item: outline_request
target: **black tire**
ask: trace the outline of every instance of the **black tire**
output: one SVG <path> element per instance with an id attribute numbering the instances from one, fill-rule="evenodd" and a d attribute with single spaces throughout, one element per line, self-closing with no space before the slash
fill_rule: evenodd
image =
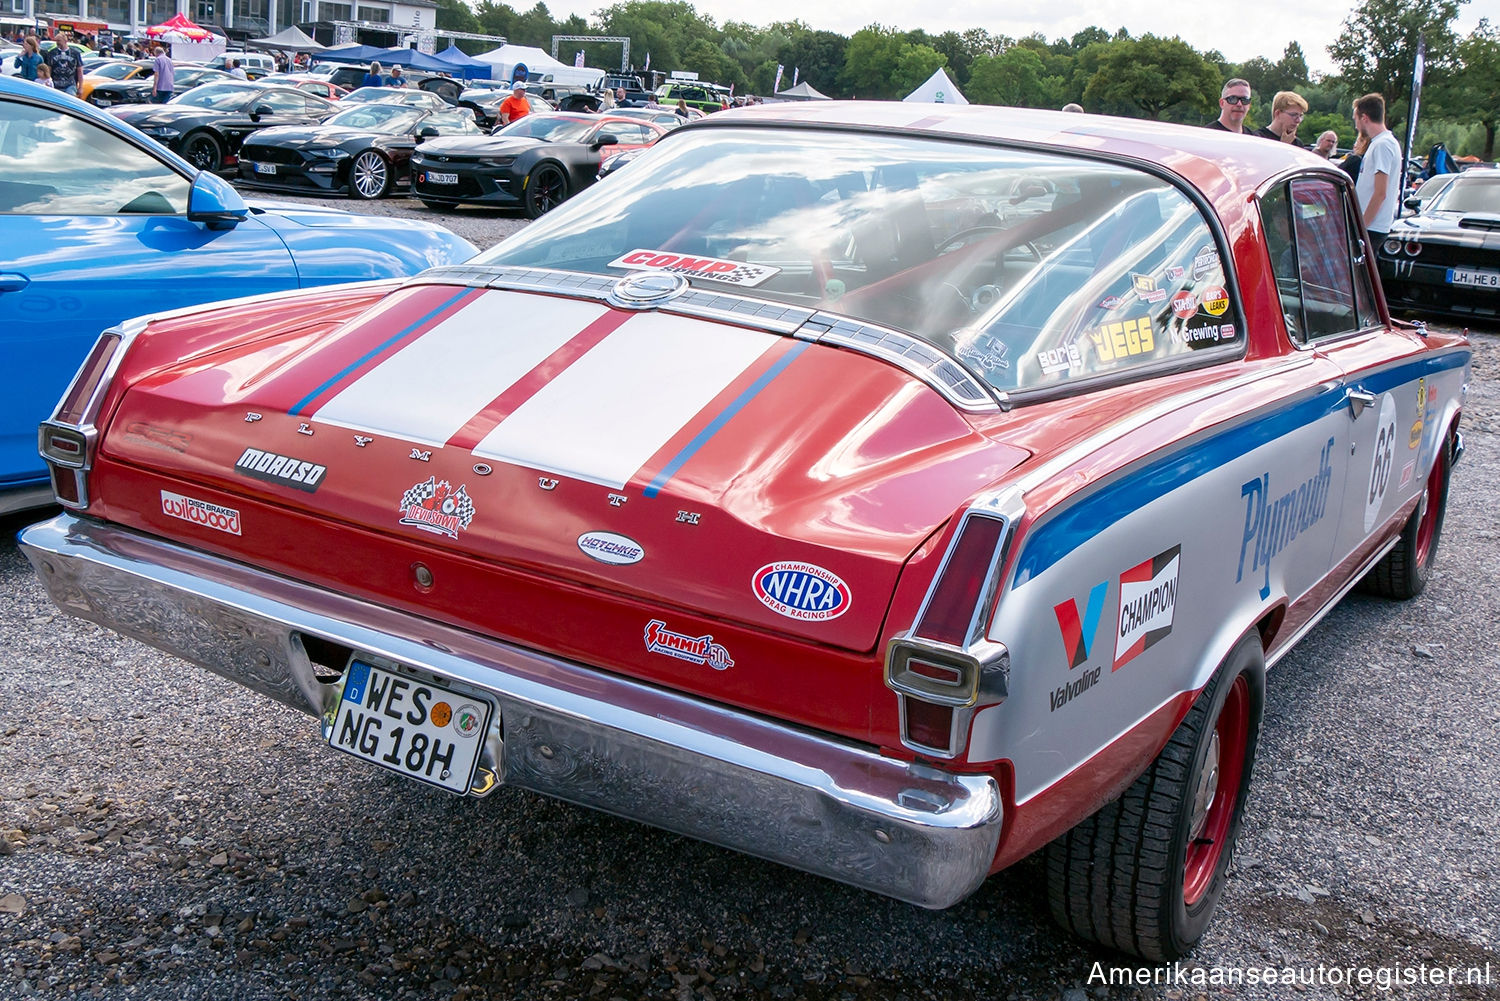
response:
<path id="1" fill-rule="evenodd" d="M 1361 583 L 1363 589 L 1384 597 L 1399 600 L 1408 600 L 1422 593 L 1428 582 L 1444 520 L 1452 463 L 1453 437 L 1451 431 L 1442 442 L 1417 507 L 1407 521 L 1396 544 L 1366 576 Z"/>
<path id="2" fill-rule="evenodd" d="M 1081 938 L 1158 963 L 1184 956 L 1205 932 L 1222 893 L 1245 808 L 1264 701 L 1265 658 L 1257 634 L 1250 634 L 1232 650 L 1156 759 L 1123 795 L 1049 845 L 1046 854 L 1050 908 L 1056 921 Z M 1200 795 L 1204 800 L 1201 814 L 1194 806 Z"/>
<path id="3" fill-rule="evenodd" d="M 535 219 L 554 208 L 569 196 L 567 176 L 561 166 L 555 163 L 544 163 L 534 168 L 528 176 L 525 183 L 524 210 L 528 218 Z"/>
<path id="4" fill-rule="evenodd" d="M 182 145 L 182 157 L 195 167 L 201 170 L 217 173 L 223 166 L 223 148 L 219 140 L 210 132 L 201 131 L 188 135 Z"/>
<path id="5" fill-rule="evenodd" d="M 348 192 L 351 198 L 366 200 L 374 200 L 385 196 L 389 190 L 393 179 L 391 166 L 384 156 L 375 150 L 371 149 L 360 152 L 349 165 Z"/>

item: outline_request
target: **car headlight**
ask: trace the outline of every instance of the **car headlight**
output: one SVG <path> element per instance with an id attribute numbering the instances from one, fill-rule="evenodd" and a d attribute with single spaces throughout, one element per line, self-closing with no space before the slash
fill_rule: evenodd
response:
<path id="1" fill-rule="evenodd" d="M 320 148 L 309 148 L 305 151 L 308 155 L 316 158 L 333 159 L 341 159 L 346 158 L 350 155 L 346 150 L 335 147 L 322 147 Z"/>
<path id="2" fill-rule="evenodd" d="M 1382 245 L 1384 252 L 1392 256 L 1396 256 L 1401 253 L 1403 242 L 1399 237 L 1387 237 Z"/>
<path id="3" fill-rule="evenodd" d="M 181 135 L 180 130 L 165 126 L 145 126 L 140 129 L 147 135 L 159 139 L 175 139 Z"/>
<path id="4" fill-rule="evenodd" d="M 1409 256 L 1414 257 L 1418 256 L 1422 251 L 1422 244 L 1415 239 L 1408 238 L 1404 246 L 1405 253 Z"/>
<path id="5" fill-rule="evenodd" d="M 517 157 L 513 156 L 494 156 L 492 157 L 481 157 L 476 161 L 479 165 L 491 167 L 504 167 L 512 165 Z"/>

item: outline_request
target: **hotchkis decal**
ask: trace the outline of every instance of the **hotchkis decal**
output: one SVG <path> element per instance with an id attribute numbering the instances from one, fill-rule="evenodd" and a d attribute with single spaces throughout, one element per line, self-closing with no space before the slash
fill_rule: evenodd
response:
<path id="1" fill-rule="evenodd" d="M 1331 436 L 1321 451 L 1317 473 L 1276 497 L 1272 496 L 1272 485 L 1269 472 L 1243 484 L 1241 493 L 1246 505 L 1244 528 L 1236 578 L 1238 584 L 1248 573 L 1265 572 L 1259 594 L 1263 600 L 1270 596 L 1270 568 L 1273 559 L 1302 533 L 1316 525 L 1325 516 L 1332 475 L 1331 462 L 1335 441 Z"/>
<path id="2" fill-rule="evenodd" d="M 1204 247 L 1198 251 L 1194 258 L 1192 266 L 1192 277 L 1195 281 L 1201 279 L 1219 265 L 1219 257 L 1216 251 L 1211 247 Z"/>
<path id="3" fill-rule="evenodd" d="M 326 472 L 326 466 L 253 448 L 246 448 L 235 464 L 236 471 L 250 477 L 290 487 L 307 492 L 315 492 Z"/>
<path id="4" fill-rule="evenodd" d="M 779 273 L 780 268 L 737 261 L 719 259 L 652 250 L 636 249 L 610 262 L 609 266 L 635 270 L 657 270 L 682 274 L 689 277 L 748 287 L 759 285 Z"/>
<path id="5" fill-rule="evenodd" d="M 1081 351 L 1075 343 L 1042 351 L 1037 354 L 1037 359 L 1043 373 L 1049 375 L 1065 373 L 1082 366 L 1083 362 Z"/>
<path id="6" fill-rule="evenodd" d="M 1177 545 L 1149 560 L 1145 561 L 1121 574 L 1119 586 L 1119 613 L 1113 670 L 1116 670 L 1170 634 L 1173 624 L 1178 586 L 1181 546 Z"/>
<path id="7" fill-rule="evenodd" d="M 162 490 L 161 495 L 163 513 L 171 517 L 236 536 L 241 535 L 240 514 L 237 510 Z"/>
<path id="8" fill-rule="evenodd" d="M 417 484 L 404 493 L 400 506 L 401 515 L 400 524 L 456 539 L 459 531 L 468 528 L 476 511 L 464 485 L 455 488 L 449 481 L 436 481 L 434 476 L 425 481 Z"/>
<path id="9" fill-rule="evenodd" d="M 753 590 L 758 600 L 779 615 L 803 621 L 825 621 L 839 617 L 848 610 L 851 600 L 849 588 L 838 576 L 820 566 L 794 561 L 784 561 L 766 565 L 755 573 L 752 580 Z"/>
<path id="10" fill-rule="evenodd" d="M 644 635 L 647 651 L 664 655 L 721 671 L 734 666 L 734 662 L 723 646 L 713 641 L 711 634 L 694 637 L 666 629 L 664 621 L 653 619 L 647 624 Z"/>
<path id="11" fill-rule="evenodd" d="M 1087 333 L 1100 359 L 1104 361 L 1118 361 L 1131 357 L 1149 354 L 1155 350 L 1154 335 L 1151 318 L 1144 316 L 1119 322 L 1105 324 Z"/>
<path id="12" fill-rule="evenodd" d="M 584 554 L 600 562 L 615 565 L 627 565 L 640 562 L 644 555 L 644 551 L 640 544 L 623 535 L 607 532 L 588 532 L 578 538 L 577 545 Z"/>
<path id="13" fill-rule="evenodd" d="M 1108 581 L 1102 581 L 1093 587 L 1089 594 L 1084 611 L 1081 618 L 1075 600 L 1071 598 L 1053 607 L 1058 622 L 1070 670 L 1082 665 L 1088 658 L 1101 620 L 1107 594 Z"/>
<path id="14" fill-rule="evenodd" d="M 1221 316 L 1229 309 L 1229 299 L 1227 290 L 1223 287 L 1215 286 L 1207 289 L 1203 294 L 1202 305 L 1205 311 L 1214 316 Z"/>

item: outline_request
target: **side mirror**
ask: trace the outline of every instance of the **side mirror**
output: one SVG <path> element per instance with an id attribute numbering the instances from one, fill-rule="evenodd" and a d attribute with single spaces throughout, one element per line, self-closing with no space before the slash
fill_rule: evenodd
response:
<path id="1" fill-rule="evenodd" d="M 436 137 L 440 135 L 439 131 L 436 127 L 429 125 L 425 125 L 418 130 L 417 137 L 420 139 L 424 139 Z"/>
<path id="2" fill-rule="evenodd" d="M 274 114 L 274 110 L 270 106 L 264 105 L 260 105 L 253 109 L 250 116 L 253 120 L 258 120 L 263 116 L 268 116 Z"/>
<path id="3" fill-rule="evenodd" d="M 591 149 L 598 149 L 607 146 L 616 145 L 620 142 L 618 138 L 615 134 L 609 133 L 603 133 L 596 136 L 591 145 Z"/>
<path id="4" fill-rule="evenodd" d="M 212 230 L 225 230 L 232 229 L 248 217 L 249 209 L 241 195 L 225 179 L 207 171 L 199 173 L 190 188 L 187 215 L 189 221 L 202 224 Z"/>
<path id="5" fill-rule="evenodd" d="M 1420 210 L 1423 200 L 1421 197 L 1413 196 L 1405 199 L 1403 203 L 1404 207 L 1411 210 L 1416 211 Z"/>

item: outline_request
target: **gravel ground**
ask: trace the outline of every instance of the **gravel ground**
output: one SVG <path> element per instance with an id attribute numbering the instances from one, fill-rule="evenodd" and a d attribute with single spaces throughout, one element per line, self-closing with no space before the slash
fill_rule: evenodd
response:
<path id="1" fill-rule="evenodd" d="M 391 998 L 937 999 L 1246 998 L 1493 998 L 1500 994 L 1500 694 L 1495 663 L 1500 527 L 1491 498 L 1500 493 L 1500 332 L 1475 333 L 1474 379 L 1464 425 L 1468 451 L 1457 470 L 1435 579 L 1422 597 L 1406 605 L 1349 597 L 1273 672 L 1246 831 L 1220 914 L 1190 963 L 1158 970 L 1169 983 L 1141 989 L 1100 982 L 1131 963 L 1065 937 L 1047 917 L 1042 866 L 1033 858 L 999 875 L 955 909 L 932 913 L 625 821 L 503 787 L 485 801 L 460 800 L 360 765 L 323 748 L 313 721 L 145 647 L 54 611 L 11 539 L 24 520 L 1 521 L 0 714 L 0 998 L 274 999 Z M 1486 968 L 1489 985 L 1427 986 L 1389 991 L 1324 982 L 1300 988 L 1193 983 L 1271 965 L 1313 977 L 1336 967 Z M 516 216 L 469 211 L 443 219 L 484 246 L 523 224 Z M 383 214 L 440 215 L 390 200 L 374 207 Z"/>

